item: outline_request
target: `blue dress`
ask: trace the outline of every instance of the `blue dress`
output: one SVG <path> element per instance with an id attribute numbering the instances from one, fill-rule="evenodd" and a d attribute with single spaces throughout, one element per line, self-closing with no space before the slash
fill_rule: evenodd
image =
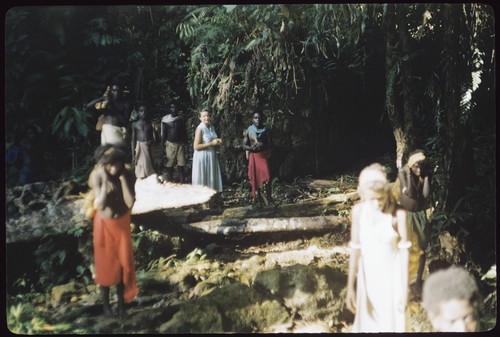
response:
<path id="1" fill-rule="evenodd" d="M 194 150 L 192 170 L 192 185 L 201 185 L 206 186 L 221 193 L 223 189 L 221 173 L 220 167 L 215 148 L 211 147 L 203 150 Z M 201 143 L 206 144 L 217 138 L 217 134 L 212 126 L 207 126 L 203 123 L 200 123 L 195 130 L 201 129 L 202 135 Z"/>

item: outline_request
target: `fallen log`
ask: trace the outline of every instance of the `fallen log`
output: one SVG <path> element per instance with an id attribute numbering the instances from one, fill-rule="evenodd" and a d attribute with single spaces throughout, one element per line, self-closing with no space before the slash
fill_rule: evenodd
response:
<path id="1" fill-rule="evenodd" d="M 173 208 L 154 211 L 142 214 L 132 214 L 132 218 L 133 222 L 144 224 L 155 224 L 155 229 L 178 227 L 185 224 L 207 221 L 214 221 L 224 219 L 270 218 L 306 217 L 338 215 L 340 211 L 349 210 L 354 202 L 359 199 L 357 192 L 351 192 L 343 194 L 335 194 L 325 198 L 305 202 L 298 204 L 288 204 L 272 207 L 254 208 L 250 206 L 221 209 L 202 209 L 199 207 L 193 207 Z"/>
<path id="2" fill-rule="evenodd" d="M 230 218 L 199 222 L 181 225 L 183 228 L 190 231 L 200 232 L 210 234 L 225 235 L 251 233 L 271 232 L 308 231 L 317 231 L 331 229 L 337 226 L 346 226 L 349 221 L 347 217 L 330 215 L 330 216 L 297 217 L 275 218 Z"/>

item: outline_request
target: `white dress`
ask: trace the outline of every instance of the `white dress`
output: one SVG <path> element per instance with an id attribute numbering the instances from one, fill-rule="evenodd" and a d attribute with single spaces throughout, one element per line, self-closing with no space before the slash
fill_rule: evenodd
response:
<path id="1" fill-rule="evenodd" d="M 407 325 L 406 312 L 398 308 L 403 292 L 408 290 L 403 288 L 401 258 L 398 246 L 399 236 L 393 225 L 393 215 L 374 210 L 366 204 L 361 204 L 360 217 L 360 235 L 361 253 L 357 277 L 356 306 L 356 313 L 351 332 L 407 332 Z"/>
<path id="2" fill-rule="evenodd" d="M 192 169 L 192 185 L 201 185 L 206 186 L 221 193 L 223 189 L 221 173 L 220 167 L 215 148 L 211 147 L 203 150 L 194 150 Z M 207 127 L 204 123 L 200 123 L 196 130 L 201 129 L 202 135 L 201 143 L 206 144 L 217 138 L 217 135 L 213 126 Z"/>

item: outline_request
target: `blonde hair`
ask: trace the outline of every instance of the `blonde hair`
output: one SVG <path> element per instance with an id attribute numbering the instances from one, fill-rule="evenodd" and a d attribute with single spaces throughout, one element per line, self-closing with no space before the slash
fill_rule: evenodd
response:
<path id="1" fill-rule="evenodd" d="M 390 185 L 387 178 L 385 167 L 378 163 L 373 163 L 362 170 L 359 176 L 357 190 L 362 200 L 366 199 L 367 192 L 372 192 L 385 197 L 385 203 L 382 208 L 383 212 L 392 214 L 395 210 L 397 206 L 396 201 L 392 195 Z"/>

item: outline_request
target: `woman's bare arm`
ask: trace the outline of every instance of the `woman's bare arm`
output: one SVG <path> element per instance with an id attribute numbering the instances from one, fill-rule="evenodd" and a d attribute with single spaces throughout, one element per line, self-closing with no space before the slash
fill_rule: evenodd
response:
<path id="1" fill-rule="evenodd" d="M 209 143 L 205 144 L 202 143 L 202 130 L 198 127 L 195 132 L 195 137 L 193 143 L 193 149 L 196 150 L 204 150 L 221 144 L 221 139 L 219 138 L 213 140 Z"/>

